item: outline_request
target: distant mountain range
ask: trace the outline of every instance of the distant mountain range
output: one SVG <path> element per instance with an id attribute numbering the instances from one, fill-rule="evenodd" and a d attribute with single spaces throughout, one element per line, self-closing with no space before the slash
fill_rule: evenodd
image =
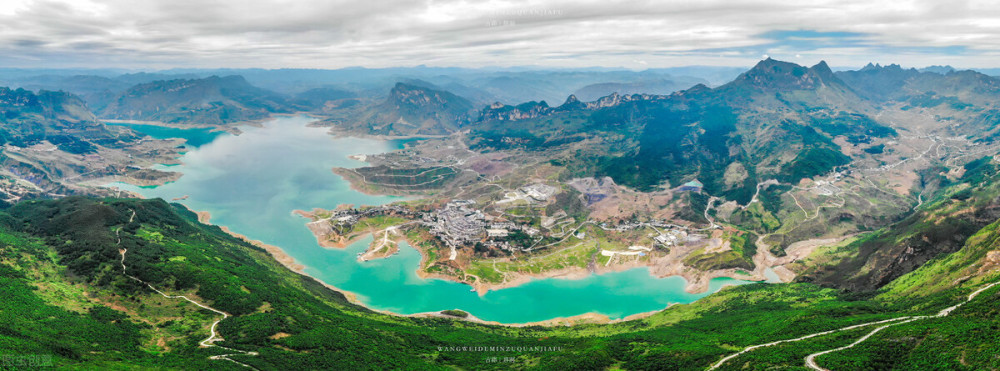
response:
<path id="1" fill-rule="evenodd" d="M 0 78 L 28 88 L 65 90 L 79 96 L 96 116 L 105 119 L 220 125 L 265 118 L 274 113 L 308 112 L 332 117 L 330 123 L 339 123 L 351 130 L 364 130 L 392 135 L 447 133 L 475 121 L 527 119 L 570 110 L 572 105 L 552 106 L 548 101 L 593 102 L 582 107 L 606 106 L 613 100 L 630 101 L 632 96 L 666 96 L 685 89 L 687 97 L 700 91 L 713 91 L 707 85 L 736 74 L 733 68 L 679 67 L 638 72 L 607 70 L 569 70 L 563 71 L 521 70 L 503 71 L 427 68 L 371 70 L 367 69 L 321 70 L 181 70 L 152 73 L 89 75 L 64 75 L 55 73 L 32 75 L 27 71 L 0 71 Z M 822 99 L 864 99 L 867 103 L 839 102 L 851 111 L 875 100 L 897 100 L 905 94 L 918 106 L 946 99 L 952 104 L 977 103 L 959 93 L 963 86 L 980 86 L 982 82 L 961 80 L 986 77 L 969 71 L 956 72 L 951 66 L 932 66 L 921 70 L 903 69 L 896 65 L 870 65 L 856 71 L 832 72 L 827 65 L 820 76 L 814 71 L 769 62 L 741 74 L 726 85 L 727 95 L 735 97 L 748 86 L 782 90 L 815 90 L 820 83 L 829 88 L 844 84 L 851 92 L 834 93 L 830 88 Z M 208 72 L 239 73 L 249 76 L 203 76 Z M 422 95 L 423 102 L 402 98 L 403 93 Z M 255 86 L 252 81 L 278 89 L 281 93 Z M 794 79 L 775 80 L 775 75 L 793 75 Z M 544 99 L 518 99 L 524 97 L 548 97 Z M 798 80 L 800 72 L 809 77 Z M 924 93 L 911 96 L 910 90 Z M 938 84 L 958 84 L 938 88 Z"/>
<path id="2" fill-rule="evenodd" d="M 199 78 L 194 75 L 169 75 L 146 73 L 114 74 L 110 76 L 84 74 L 80 73 L 67 75 L 55 74 L 49 74 L 8 78 L 5 84 L 35 91 L 43 90 L 56 91 L 65 91 L 77 95 L 85 101 L 91 110 L 97 112 L 101 110 L 113 99 L 129 88 L 135 85 L 160 80 L 165 80 L 185 78 Z"/>
<path id="3" fill-rule="evenodd" d="M 712 78 L 703 78 L 671 73 L 672 69 L 638 72 L 609 69 L 598 70 L 476 69 L 415 67 L 380 69 L 350 68 L 338 70 L 301 70 L 297 69 L 263 70 L 257 69 L 171 70 L 154 73 L 133 73 L 123 74 L 119 71 L 93 70 L 91 75 L 87 70 L 32 70 L 0 69 L 0 86 L 22 87 L 29 90 L 67 91 L 83 98 L 94 112 L 102 113 L 112 100 L 116 100 L 128 89 L 136 85 L 171 80 L 196 80 L 217 76 L 241 75 L 250 85 L 279 94 L 289 100 L 293 108 L 322 111 L 325 101 L 349 98 L 383 99 L 398 82 L 454 93 L 478 105 L 485 105 L 497 101 L 512 103 L 533 100 L 562 101 L 566 96 L 590 85 L 606 83 L 623 84 L 623 89 L 605 88 L 596 93 L 618 91 L 621 95 L 630 92 L 629 87 L 647 85 L 658 90 L 653 93 L 666 93 L 668 81 L 676 85 L 675 90 L 714 80 L 720 74 L 729 74 L 731 69 L 709 67 L 683 70 L 692 73 L 703 73 Z M 321 102 L 316 101 L 322 92 L 341 92 Z"/>

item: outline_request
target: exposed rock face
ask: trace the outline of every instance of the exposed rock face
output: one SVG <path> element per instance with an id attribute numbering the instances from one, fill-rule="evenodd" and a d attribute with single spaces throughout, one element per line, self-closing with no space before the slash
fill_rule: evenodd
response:
<path id="1" fill-rule="evenodd" d="M 586 103 L 586 108 L 593 110 L 617 106 L 624 103 L 638 101 L 652 101 L 665 99 L 669 96 L 659 95 L 643 94 L 621 95 L 617 93 L 611 93 L 613 94 L 600 98 L 593 102 Z"/>
<path id="2" fill-rule="evenodd" d="M 639 101 L 649 101 L 665 99 L 670 96 L 646 94 L 621 95 L 615 92 L 607 96 L 602 97 L 592 102 L 582 102 L 574 95 L 570 95 L 562 105 L 555 107 L 550 107 L 545 101 L 524 103 L 514 106 L 498 102 L 486 107 L 481 111 L 478 121 L 511 121 L 524 120 L 547 116 L 555 113 L 588 110 L 594 110 L 618 106 L 624 103 Z"/>
<path id="3" fill-rule="evenodd" d="M 552 110 L 545 101 L 537 102 L 533 101 L 513 106 L 507 105 L 497 102 L 484 109 L 480 114 L 479 121 L 511 121 L 529 119 L 549 115 Z"/>

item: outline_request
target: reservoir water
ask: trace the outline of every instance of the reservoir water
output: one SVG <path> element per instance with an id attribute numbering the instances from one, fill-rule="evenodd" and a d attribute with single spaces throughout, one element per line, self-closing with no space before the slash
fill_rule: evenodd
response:
<path id="1" fill-rule="evenodd" d="M 330 170 L 334 167 L 356 167 L 364 164 L 346 157 L 353 154 L 374 154 L 401 148 L 402 142 L 351 138 L 337 138 L 327 134 L 327 129 L 306 126 L 312 119 L 300 116 L 278 118 L 265 123 L 262 127 L 241 127 L 242 135 L 213 134 L 213 138 L 192 148 L 181 159 L 184 165 L 161 168 L 185 174 L 177 181 L 158 187 L 139 187 L 118 183 L 112 185 L 150 198 L 160 197 L 166 200 L 186 196 L 181 202 L 193 210 L 211 212 L 213 224 L 227 226 L 233 231 L 281 248 L 306 267 L 306 273 L 340 289 L 355 293 L 363 304 L 371 308 L 405 314 L 452 309 L 465 310 L 482 319 L 508 323 L 524 323 L 590 313 L 603 314 L 615 319 L 634 314 L 662 309 L 673 303 L 689 303 L 718 290 L 725 285 L 747 283 L 729 278 L 713 279 L 707 293 L 691 294 L 684 291 L 685 281 L 682 277 L 653 278 L 646 267 L 592 276 L 582 279 L 539 279 L 517 287 L 492 291 L 480 297 L 466 285 L 444 280 L 419 278 L 416 274 L 420 253 L 404 243 L 399 254 L 389 258 L 359 263 L 355 256 L 371 242 L 371 236 L 344 249 L 327 249 L 319 246 L 305 225 L 306 219 L 292 214 L 292 210 L 331 209 L 340 204 L 375 205 L 399 201 L 398 197 L 367 195 L 351 190 L 347 182 Z M 179 129 L 163 130 L 132 126 L 136 130 L 154 137 L 204 137 L 207 132 Z"/>
<path id="2" fill-rule="evenodd" d="M 209 128 L 194 128 L 186 129 L 153 125 L 141 124 L 107 123 L 107 125 L 124 126 L 129 127 L 140 133 L 145 134 L 157 139 L 182 138 L 186 140 L 185 146 L 190 147 L 198 147 L 211 142 L 221 135 L 226 134 L 221 131 L 214 131 Z"/>

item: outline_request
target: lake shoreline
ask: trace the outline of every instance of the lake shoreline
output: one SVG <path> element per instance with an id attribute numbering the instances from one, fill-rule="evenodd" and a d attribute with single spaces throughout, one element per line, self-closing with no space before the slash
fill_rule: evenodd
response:
<path id="1" fill-rule="evenodd" d="M 178 129 L 213 129 L 210 131 L 215 131 L 226 132 L 235 135 L 239 135 L 243 133 L 237 126 L 263 127 L 263 123 L 283 117 L 308 116 L 312 120 L 309 125 L 313 123 L 321 121 L 321 119 L 309 116 L 311 114 L 307 112 L 296 112 L 294 113 L 271 113 L 266 117 L 258 119 L 241 121 L 216 125 L 196 123 L 170 123 L 159 121 L 153 121 L 126 119 L 105 119 L 99 118 L 98 121 L 109 124 L 132 125 L 147 125 Z"/>
<path id="2" fill-rule="evenodd" d="M 711 280 L 718 278 L 725 278 L 744 281 L 764 281 L 752 274 L 746 275 L 737 273 L 735 269 L 716 270 L 704 272 L 697 271 L 679 264 L 672 264 L 666 267 L 657 266 L 654 261 L 632 261 L 605 266 L 597 266 L 594 271 L 579 267 L 570 267 L 536 273 L 507 272 L 515 278 L 499 283 L 483 282 L 478 279 L 474 282 L 462 281 L 453 276 L 443 274 L 426 272 L 423 268 L 427 263 L 428 254 L 419 248 L 420 244 L 404 236 L 392 239 L 396 241 L 402 240 L 419 252 L 421 259 L 416 271 L 417 276 L 423 279 L 440 279 L 467 285 L 481 297 L 488 292 L 517 287 L 540 279 L 557 279 L 580 280 L 591 276 L 645 267 L 649 269 L 649 275 L 659 280 L 677 275 L 685 280 L 685 292 L 692 294 L 700 294 L 711 290 Z M 375 234 L 373 230 L 356 231 L 346 235 L 337 235 L 332 238 L 320 225 L 328 220 L 317 217 L 319 213 L 329 211 L 316 208 L 312 211 L 294 210 L 293 213 L 308 220 L 305 224 L 321 247 L 333 249 L 345 249 L 366 237 Z M 394 250 L 390 251 L 374 259 L 392 257 Z"/>
<path id="3" fill-rule="evenodd" d="M 232 231 L 226 226 L 211 224 L 211 214 L 207 211 L 196 211 L 184 206 L 190 211 L 196 214 L 199 223 L 217 226 L 224 232 L 236 238 L 263 249 L 276 261 L 286 268 L 293 272 L 315 280 L 327 288 L 344 295 L 351 304 L 359 305 L 364 307 L 370 309 L 359 300 L 356 293 L 351 292 L 337 288 L 305 272 L 306 266 L 298 262 L 290 255 L 278 246 L 267 244 L 263 242 Z"/>
<path id="4" fill-rule="evenodd" d="M 466 318 L 447 315 L 438 311 L 403 314 L 373 308 L 360 301 L 357 294 L 331 285 L 305 272 L 306 266 L 298 262 L 279 247 L 261 242 L 232 231 L 226 226 L 215 225 L 228 234 L 265 250 L 279 263 L 286 268 L 296 273 L 315 280 L 327 288 L 344 295 L 351 304 L 358 305 L 370 310 L 387 315 L 402 317 L 419 318 L 444 318 L 464 321 L 487 325 L 510 327 L 549 326 L 568 326 L 584 324 L 607 324 L 624 322 L 649 317 L 666 309 L 675 304 L 671 304 L 662 309 L 634 314 L 613 320 L 610 316 L 594 312 L 589 312 L 577 315 L 522 323 L 506 323 L 481 319 L 470 313 Z M 196 211 L 188 208 L 188 210 L 196 214 L 199 223 L 211 225 L 211 214 L 207 211 Z"/>
<path id="5" fill-rule="evenodd" d="M 421 254 L 421 263 L 417 270 L 417 275 L 422 278 L 437 278 L 468 285 L 481 296 L 490 291 L 517 287 L 538 279 L 583 279 L 595 274 L 623 271 L 639 267 L 649 267 L 651 277 L 662 279 L 673 276 L 681 276 L 686 282 L 684 291 L 693 294 L 703 293 L 711 289 L 711 280 L 718 278 L 729 278 L 735 280 L 764 282 L 768 278 L 763 275 L 763 268 L 756 268 L 749 274 L 740 274 L 737 269 L 723 269 L 702 272 L 683 265 L 679 260 L 661 266 L 652 261 L 642 262 L 634 261 L 614 264 L 608 267 L 598 266 L 593 272 L 581 267 L 571 267 L 538 273 L 507 272 L 515 279 L 499 283 L 484 283 L 478 280 L 471 282 L 460 281 L 455 277 L 443 274 L 429 273 L 423 270 L 427 254 L 411 241 L 406 241 Z M 323 210 L 317 208 L 310 212 L 297 209 L 294 213 L 311 220 L 305 224 L 321 246 L 329 248 L 345 248 L 367 235 L 370 231 L 353 233 L 347 236 L 339 236 L 336 241 L 331 240 L 311 223 L 319 221 L 312 217 L 318 212 Z M 371 196 L 413 196 L 413 194 L 366 188 L 360 185 L 360 175 L 352 168 L 334 167 L 332 171 L 343 178 L 348 184 L 351 190 Z M 364 162 L 364 160 L 354 155 L 349 155 L 350 159 Z"/>
<path id="6" fill-rule="evenodd" d="M 651 279 L 649 272 L 635 271 L 598 278 L 585 272 L 563 272 L 562 278 L 587 278 L 583 286 L 560 279 L 546 280 L 502 293 L 483 296 L 470 293 L 469 286 L 454 284 L 452 277 L 434 277 L 417 272 L 424 254 L 390 243 L 375 253 L 354 255 L 362 245 L 348 246 L 372 232 L 325 244 L 325 248 L 349 248 L 350 253 L 324 253 L 314 237 L 302 233 L 302 221 L 290 216 L 291 211 L 317 204 L 331 205 L 350 204 L 380 205 L 397 201 L 390 197 L 371 197 L 350 189 L 350 183 L 330 172 L 331 166 L 350 167 L 349 153 L 380 153 L 396 149 L 398 144 L 361 140 L 328 139 L 329 135 L 318 135 L 319 130 L 306 126 L 313 118 L 280 119 L 274 125 L 267 123 L 240 136 L 221 136 L 210 145 L 193 149 L 183 160 L 188 165 L 179 169 L 190 175 L 175 183 L 146 189 L 122 184 L 122 190 L 137 192 L 143 198 L 190 198 L 181 201 L 191 209 L 225 212 L 227 226 L 219 226 L 227 233 L 255 244 L 287 269 L 314 279 L 328 288 L 349 297 L 352 304 L 397 316 L 436 316 L 439 309 L 462 309 L 475 315 L 472 319 L 500 325 L 528 325 L 582 323 L 602 323 L 632 319 L 658 312 L 672 303 L 687 303 L 705 296 L 685 293 L 684 281 L 677 279 L 661 281 Z M 390 238 L 394 242 L 404 240 L 394 232 L 387 237 L 377 233 L 376 247 Z M 232 227 L 271 242 L 265 244 L 226 228 Z M 376 259 L 399 251 L 400 255 L 386 262 Z M 201 222 L 211 222 L 210 215 L 201 212 Z M 570 301 L 559 299 L 563 295 L 580 298 Z M 290 152 L 286 143 L 300 143 Z M 522 292 L 532 299 L 522 303 Z M 521 308 L 515 314 L 507 308 Z M 262 165 L 271 170 L 262 174 Z M 302 159 L 318 159 L 304 164 Z M 646 288 L 636 293 L 631 288 Z M 358 265 L 357 260 L 370 261 Z"/>

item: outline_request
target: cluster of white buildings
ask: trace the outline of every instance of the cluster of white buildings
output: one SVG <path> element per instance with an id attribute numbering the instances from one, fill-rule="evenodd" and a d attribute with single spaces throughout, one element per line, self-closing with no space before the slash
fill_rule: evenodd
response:
<path id="1" fill-rule="evenodd" d="M 539 183 L 530 185 L 520 188 L 520 190 L 529 197 L 539 202 L 543 202 L 547 200 L 559 192 L 559 188 L 552 186 L 544 184 Z"/>
<path id="2" fill-rule="evenodd" d="M 512 251 L 516 249 L 503 239 L 508 237 L 515 231 L 519 230 L 531 236 L 538 235 L 540 231 L 534 227 L 520 225 L 509 221 L 498 220 L 494 217 L 471 207 L 476 202 L 471 200 L 453 200 L 440 209 L 424 215 L 421 222 L 430 228 L 430 233 L 438 237 L 450 248 L 459 248 L 465 246 L 472 246 L 480 242 L 484 245 Z"/>
<path id="3" fill-rule="evenodd" d="M 468 208 L 476 201 L 468 200 L 456 200 L 446 203 L 445 207 L 423 216 L 423 223 L 429 227 L 432 234 L 440 238 L 448 247 L 457 248 L 461 246 L 474 244 L 482 239 L 487 226 L 487 216 L 479 210 Z"/>
<path id="4" fill-rule="evenodd" d="M 669 247 L 677 245 L 683 241 L 687 238 L 687 232 L 683 230 L 675 229 L 670 229 L 665 232 L 658 235 L 653 238 L 655 242 L 664 246 Z"/>

